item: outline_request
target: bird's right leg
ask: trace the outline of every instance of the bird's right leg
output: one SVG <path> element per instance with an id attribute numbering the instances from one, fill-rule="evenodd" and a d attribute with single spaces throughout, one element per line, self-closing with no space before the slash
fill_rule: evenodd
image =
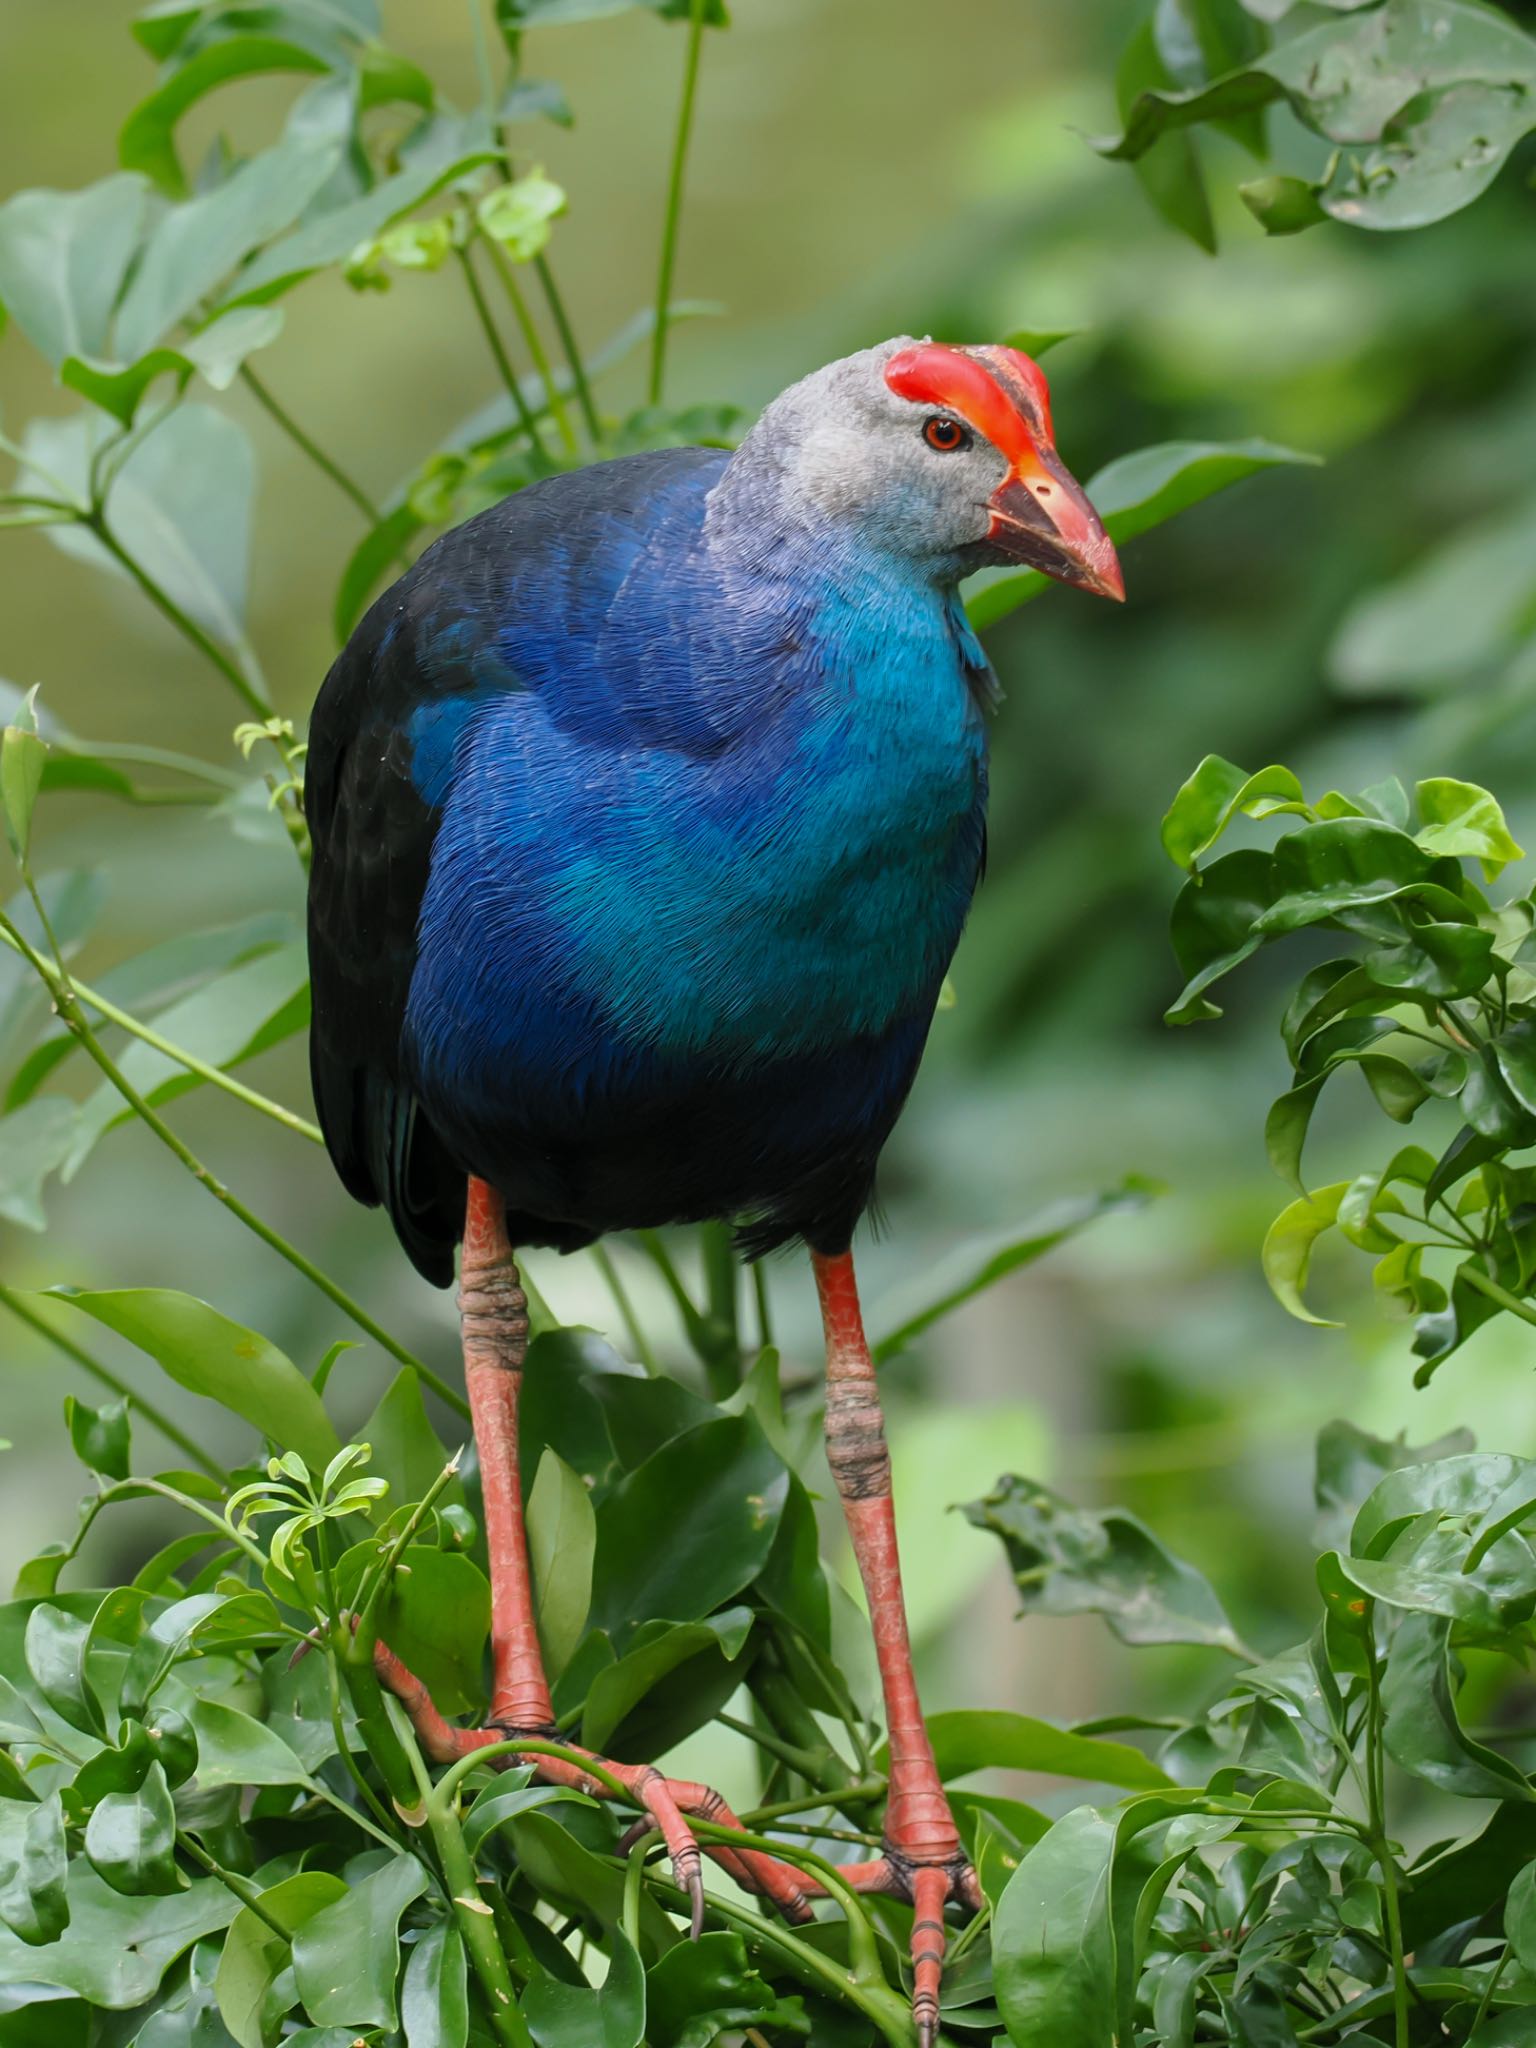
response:
<path id="1" fill-rule="evenodd" d="M 465 1377 L 480 1465 L 492 1598 L 492 1700 L 487 1725 L 471 1730 L 454 1728 L 438 1711 L 425 1686 L 381 1640 L 373 1656 L 379 1680 L 401 1701 L 429 1758 L 443 1764 L 513 1738 L 559 1741 L 537 1630 L 524 1520 L 518 1445 L 518 1407 L 529 1331 L 526 1302 L 505 1228 L 504 1204 L 487 1182 L 469 1180 L 459 1294 Z M 691 1813 L 728 1828 L 741 1825 L 719 1794 L 702 1784 L 668 1779 L 651 1765 L 634 1766 L 593 1758 L 655 1824 L 665 1840 L 678 1882 L 690 1894 L 696 1933 L 704 1908 L 700 1846 L 685 1817 Z M 707 1851 L 738 1881 L 773 1900 L 793 1920 L 810 1918 L 811 1910 L 792 1869 L 763 1853 L 712 1841 Z M 530 1752 L 523 1758 L 541 1778 L 602 1799 L 612 1789 L 574 1760 Z M 496 1760 L 505 1766 L 521 1761 L 514 1753 Z"/>

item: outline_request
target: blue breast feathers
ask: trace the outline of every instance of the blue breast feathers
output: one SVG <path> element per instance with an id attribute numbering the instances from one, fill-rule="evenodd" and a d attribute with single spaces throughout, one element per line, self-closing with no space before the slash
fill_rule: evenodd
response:
<path id="1" fill-rule="evenodd" d="M 408 721 L 417 789 L 439 812 L 406 1019 L 417 1071 L 472 1097 L 553 1090 L 564 1098 L 608 1097 L 647 1062 L 746 1072 L 760 1062 L 826 1054 L 928 1016 L 963 923 L 980 865 L 986 751 L 975 686 L 978 652 L 939 592 L 918 591 L 873 560 L 780 561 L 769 574 L 710 552 L 699 515 L 710 472 L 703 469 L 583 578 L 561 559 L 527 565 L 469 649 L 462 619 L 443 620 L 446 656 L 469 687 L 418 705 Z"/>

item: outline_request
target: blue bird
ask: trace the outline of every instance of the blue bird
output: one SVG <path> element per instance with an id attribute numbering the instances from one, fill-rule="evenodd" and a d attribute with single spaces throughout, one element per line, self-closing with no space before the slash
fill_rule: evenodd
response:
<path id="1" fill-rule="evenodd" d="M 831 364 L 780 395 L 734 454 L 693 448 L 642 454 L 541 481 L 441 538 L 372 608 L 327 676 L 314 711 L 307 764 L 314 1091 L 330 1157 L 352 1196 L 384 1207 L 417 1270 L 446 1286 L 461 1242 L 460 1305 L 467 1383 L 481 1459 L 493 1587 L 493 1700 L 487 1729 L 451 1729 L 412 1674 L 380 1643 L 376 1663 L 437 1760 L 554 1726 L 533 1620 L 515 1438 L 527 1321 L 513 1247 L 579 1248 L 614 1230 L 725 1218 L 750 1256 L 801 1239 L 814 1264 L 828 1340 L 827 1446 L 870 1602 L 892 1753 L 883 1855 L 850 1878 L 914 1903 L 915 2021 L 924 2048 L 935 2040 L 945 1902 L 980 1899 L 938 1779 L 912 1680 L 883 1429 L 848 1247 L 908 1091 L 984 860 L 990 669 L 957 597 L 961 577 L 988 564 L 1026 564 L 1099 595 L 1124 596 L 1113 546 L 1055 449 L 1045 378 L 1022 353 L 897 339 Z M 662 1830 L 699 1925 L 702 1869 L 687 1813 L 731 1821 L 718 1795 L 642 1767 L 607 1767 Z M 808 1914 L 805 1882 L 769 1855 L 714 1843 L 709 1853 L 794 1919 Z M 603 1784 L 560 1759 L 534 1757 L 541 1774 L 602 1794 Z"/>

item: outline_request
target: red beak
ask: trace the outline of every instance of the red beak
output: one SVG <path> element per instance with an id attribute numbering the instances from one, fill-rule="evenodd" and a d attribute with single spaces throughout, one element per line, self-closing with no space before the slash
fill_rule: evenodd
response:
<path id="1" fill-rule="evenodd" d="M 1064 583 L 1123 603 L 1124 583 L 1115 548 L 1081 486 L 1068 472 L 1052 446 L 1033 444 L 1016 458 L 1012 471 L 990 500 L 991 521 L 990 544 L 1007 559 L 1036 569 Z"/>

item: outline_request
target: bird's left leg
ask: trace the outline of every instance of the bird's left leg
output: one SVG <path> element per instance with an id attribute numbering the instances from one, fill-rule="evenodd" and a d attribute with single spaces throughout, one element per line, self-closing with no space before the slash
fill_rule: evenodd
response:
<path id="1" fill-rule="evenodd" d="M 454 1728 L 438 1711 L 426 1687 L 381 1640 L 374 1645 L 377 1678 L 401 1701 L 429 1758 L 444 1763 L 519 1737 L 541 1742 L 559 1740 L 539 1642 L 525 1528 L 518 1446 L 518 1409 L 529 1328 L 526 1301 L 507 1234 L 502 1199 L 486 1182 L 470 1179 L 460 1273 L 459 1303 L 466 1384 L 480 1464 L 492 1600 L 492 1696 L 487 1726 L 471 1730 Z M 696 1933 L 704 1910 L 700 1846 L 686 1818 L 692 1813 L 726 1828 L 740 1825 L 719 1795 L 703 1784 L 669 1779 L 651 1765 L 628 1765 L 592 1757 L 605 1775 L 597 1778 L 576 1760 L 590 1754 L 567 1744 L 571 1757 L 524 1752 L 539 1777 L 602 1799 L 611 1796 L 613 1780 L 661 1831 L 679 1883 L 691 1896 Z M 808 1919 L 811 1911 L 793 1871 L 766 1854 L 712 1840 L 707 1852 L 746 1887 L 770 1898 L 791 1919 Z"/>
<path id="2" fill-rule="evenodd" d="M 812 1253 L 827 1346 L 826 1448 L 865 1588 L 884 1696 L 890 1759 L 883 1856 L 871 1862 L 846 1868 L 840 1874 L 858 1890 L 893 1894 L 913 1904 L 913 2015 L 921 2048 L 931 2048 L 938 2034 L 940 1977 L 946 1938 L 944 1907 L 952 1899 L 975 1909 L 983 1903 L 976 1876 L 966 1856 L 940 1780 L 916 1691 L 897 1549 L 890 1464 L 874 1368 L 864 1333 L 851 1254 L 824 1255 Z"/>

